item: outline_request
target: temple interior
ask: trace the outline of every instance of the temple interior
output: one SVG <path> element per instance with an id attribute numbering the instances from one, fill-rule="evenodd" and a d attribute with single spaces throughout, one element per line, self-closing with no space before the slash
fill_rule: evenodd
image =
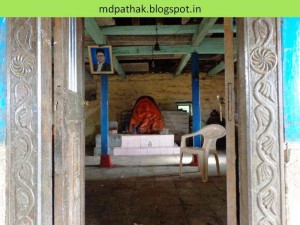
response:
<path id="1" fill-rule="evenodd" d="M 225 95 L 224 60 L 225 56 L 223 19 L 176 18 L 99 19 L 93 20 L 89 19 L 85 21 L 86 34 L 85 45 L 89 50 L 91 45 L 97 47 L 98 41 L 88 25 L 96 23 L 100 32 L 106 37 L 112 48 L 113 59 L 107 59 L 114 65 L 114 74 L 108 74 L 107 82 L 108 120 L 108 133 L 103 135 L 103 117 L 99 117 L 103 112 L 101 96 L 103 95 L 102 73 L 93 73 L 92 56 L 86 57 L 85 94 L 88 104 L 85 108 L 86 122 L 86 224 L 136 225 L 157 224 L 204 224 L 219 225 L 226 224 L 226 137 L 218 139 L 216 145 L 218 153 L 221 173 L 218 177 L 214 156 L 210 154 L 208 160 L 208 182 L 203 182 L 197 166 L 197 156 L 190 154 L 183 155 L 183 171 L 180 177 L 179 169 L 181 137 L 198 130 L 210 124 L 219 124 L 225 127 Z M 186 145 L 201 147 L 203 142 L 188 138 Z M 199 47 L 199 54 L 186 54 L 190 45 Z M 103 141 L 108 143 L 107 150 L 103 150 Z M 109 159 L 102 159 L 103 155 L 109 155 Z M 235 27 L 231 37 L 235 38 Z"/>

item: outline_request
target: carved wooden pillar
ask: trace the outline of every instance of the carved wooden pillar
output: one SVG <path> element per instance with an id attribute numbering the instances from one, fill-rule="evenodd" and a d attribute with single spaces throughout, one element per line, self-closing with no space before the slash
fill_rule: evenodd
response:
<path id="1" fill-rule="evenodd" d="M 8 18 L 7 23 L 7 91 L 8 99 L 7 106 L 8 110 L 7 121 L 7 175 L 6 224 L 11 225 L 25 224 L 30 225 L 52 225 L 52 112 L 52 80 L 51 68 L 52 64 L 51 49 L 51 19 L 29 18 Z"/>
<path id="2" fill-rule="evenodd" d="M 282 109 L 282 93 L 281 88 L 282 84 L 281 63 L 281 42 L 280 19 L 272 18 L 247 18 L 239 20 L 238 25 L 239 53 L 238 57 L 240 86 L 239 111 L 239 148 L 240 170 L 240 193 L 241 197 L 240 216 L 240 224 L 245 225 L 256 224 L 280 225 L 285 224 L 285 211 L 283 173 L 284 164 L 283 160 Z"/>

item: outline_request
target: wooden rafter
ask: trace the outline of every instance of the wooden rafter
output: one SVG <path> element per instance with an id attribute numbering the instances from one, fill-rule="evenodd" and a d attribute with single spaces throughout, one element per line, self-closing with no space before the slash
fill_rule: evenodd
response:
<path id="1" fill-rule="evenodd" d="M 106 35 L 104 35 L 102 31 L 99 27 L 97 21 L 93 18 L 85 18 L 84 23 L 85 29 L 89 34 L 95 42 L 95 43 L 99 45 L 104 45 L 108 43 Z"/>
<path id="2" fill-rule="evenodd" d="M 197 30 L 193 36 L 191 45 L 194 47 L 199 46 L 204 39 L 206 35 L 207 35 L 209 31 L 213 26 L 217 20 L 217 18 L 203 18 L 200 24 L 198 25 Z M 191 52 L 183 57 L 180 62 L 176 70 L 175 75 L 176 75 L 180 74 L 186 65 L 189 60 L 191 56 Z"/>
<path id="3" fill-rule="evenodd" d="M 209 71 L 207 75 L 210 76 L 216 75 L 217 74 L 223 70 L 225 69 L 225 62 L 223 61 L 221 62 Z M 236 56 L 234 59 L 234 62 L 238 61 L 237 60 Z"/>
<path id="4" fill-rule="evenodd" d="M 99 17 L 101 18 L 96 18 L 96 19 L 98 26 L 114 26 L 116 25 L 115 20 L 114 18 L 105 18 Z"/>
<path id="5" fill-rule="evenodd" d="M 109 42 L 111 45 L 116 46 L 129 46 L 136 45 L 134 46 L 141 45 L 154 45 L 156 38 L 155 36 L 142 35 L 134 36 L 128 36 L 124 35 L 122 36 L 108 36 Z M 160 35 L 158 40 L 160 45 L 188 45 L 191 43 L 192 35 L 180 35 L 176 36 L 164 35 Z M 86 35 L 85 40 L 85 46 L 94 44 L 94 42 L 92 38 L 88 35 Z"/>
<path id="6" fill-rule="evenodd" d="M 208 72 L 207 75 L 210 76 L 216 75 L 216 74 L 225 69 L 225 64 L 223 60 L 222 62 L 221 62 Z"/>
<path id="7" fill-rule="evenodd" d="M 222 38 L 209 38 L 205 39 L 200 46 L 196 46 L 184 45 L 174 46 L 160 45 L 160 51 L 154 51 L 152 50 L 153 46 L 127 46 L 115 47 L 113 48 L 113 52 L 115 56 L 144 55 L 152 55 L 175 54 L 187 54 L 191 52 L 197 51 L 200 54 L 224 54 L 224 39 Z"/>
<path id="8" fill-rule="evenodd" d="M 150 25 L 128 26 L 117 26 L 105 27 L 101 28 L 102 34 L 105 35 L 155 35 L 156 33 L 156 27 L 157 29 L 157 34 L 160 35 L 173 35 L 194 34 L 199 26 L 200 25 L 193 24 L 191 25 L 160 25 L 158 26 L 154 25 Z M 207 33 L 224 33 L 224 25 L 222 24 L 214 24 L 209 30 Z M 234 26 L 233 31 L 236 32 L 236 28 Z"/>
<path id="9" fill-rule="evenodd" d="M 130 62 L 132 63 L 121 63 L 122 67 L 127 72 L 149 72 L 149 66 L 148 62 L 136 62 L 138 63 L 132 62 L 134 63 Z"/>
<path id="10" fill-rule="evenodd" d="M 174 46 L 160 45 L 160 51 L 154 51 L 152 50 L 153 46 L 126 46 L 114 47 L 113 50 L 113 55 L 116 56 L 137 56 L 154 55 L 177 54 L 187 54 L 191 52 L 197 51 L 200 54 L 224 54 L 224 38 L 205 38 L 201 45 L 199 46 L 182 45 Z M 236 45 L 235 43 L 235 47 L 236 49 Z"/>
<path id="11" fill-rule="evenodd" d="M 103 45 L 108 44 L 108 41 L 106 36 L 99 27 L 97 21 L 93 18 L 85 18 L 85 27 L 86 31 L 90 34 L 92 38 L 98 46 L 99 45 Z M 113 58 L 114 68 L 119 75 L 124 79 L 126 78 L 126 75 L 123 69 L 117 59 L 113 54 Z"/>
<path id="12" fill-rule="evenodd" d="M 164 55 L 148 55 L 132 56 L 119 56 L 117 57 L 119 61 L 124 60 L 128 60 L 126 61 L 133 60 L 131 61 L 140 60 L 157 60 L 174 59 L 180 59 L 182 56 L 182 54 L 175 54 L 177 55 L 171 54 L 168 54 Z"/>
<path id="13" fill-rule="evenodd" d="M 181 24 L 187 24 L 189 22 L 190 18 L 185 17 L 181 19 Z"/>

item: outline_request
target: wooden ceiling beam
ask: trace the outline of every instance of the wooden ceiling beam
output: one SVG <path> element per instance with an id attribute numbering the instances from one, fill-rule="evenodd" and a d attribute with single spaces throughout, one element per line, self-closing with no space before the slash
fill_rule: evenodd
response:
<path id="1" fill-rule="evenodd" d="M 113 55 L 113 59 L 114 67 L 115 71 L 123 78 L 121 79 L 126 79 L 126 74 L 124 70 L 120 64 L 117 58 L 115 58 L 117 57 Z"/>
<path id="2" fill-rule="evenodd" d="M 188 23 L 190 19 L 191 18 L 187 18 L 185 17 L 181 19 L 181 24 L 183 24 L 183 25 Z"/>
<path id="3" fill-rule="evenodd" d="M 204 39 L 206 35 L 207 35 L 209 31 L 213 26 L 217 20 L 219 18 L 203 18 L 198 27 L 196 32 L 194 34 L 192 40 L 192 46 L 199 46 Z M 175 75 L 181 74 L 182 71 L 186 65 L 189 60 L 191 56 L 191 54 L 186 54 L 181 60 L 176 70 Z"/>
<path id="4" fill-rule="evenodd" d="M 96 19 L 98 26 L 112 26 L 116 25 L 115 20 L 114 18 L 96 18 Z"/>
<path id="5" fill-rule="evenodd" d="M 120 61 L 134 61 L 153 60 L 178 60 L 182 58 L 183 54 L 168 54 L 166 55 L 149 55 L 131 56 L 119 56 L 116 58 Z M 200 55 L 199 56 L 199 60 L 202 61 L 214 61 L 219 62 L 222 60 L 218 59 L 215 59 L 214 55 L 210 55 L 202 54 Z"/>
<path id="6" fill-rule="evenodd" d="M 196 32 L 199 25 L 195 24 L 191 24 L 193 25 L 157 25 L 159 26 L 154 25 L 150 25 L 128 26 L 118 26 L 106 27 L 102 27 L 101 30 L 104 35 L 156 35 L 156 27 L 157 29 L 157 35 L 174 35 L 193 34 Z M 208 33 L 212 34 L 213 33 L 224 33 L 224 25 L 222 24 L 215 24 L 209 29 Z M 232 31 L 236 32 L 236 27 L 234 27 Z"/>
<path id="7" fill-rule="evenodd" d="M 223 70 L 225 69 L 225 62 L 223 61 L 221 62 L 213 68 L 208 72 L 208 76 L 213 76 L 217 74 Z M 234 58 L 234 62 L 238 61 L 237 60 L 236 55 Z"/>
<path id="8" fill-rule="evenodd" d="M 149 72 L 149 66 L 148 62 L 143 62 L 141 63 L 121 63 L 122 67 L 127 72 Z"/>
<path id="9" fill-rule="evenodd" d="M 153 51 L 153 46 L 126 46 L 114 47 L 112 48 L 113 52 L 113 55 L 117 57 L 122 56 L 132 56 L 136 57 L 148 55 L 148 56 L 157 55 L 170 55 L 185 54 L 189 54 L 197 50 L 198 54 L 224 54 L 224 38 L 205 38 L 201 44 L 200 46 L 183 45 L 173 46 L 160 45 L 161 50 L 159 51 Z M 236 50 L 236 37 L 234 40 L 234 46 Z M 86 50 L 86 54 L 87 56 L 87 52 Z"/>
<path id="10" fill-rule="evenodd" d="M 222 62 L 221 62 L 216 66 L 208 72 L 208 76 L 212 76 L 217 74 L 223 70 L 224 70 L 225 66 L 225 64 L 223 60 Z"/>
<path id="11" fill-rule="evenodd" d="M 116 56 L 130 56 L 153 55 L 176 54 L 189 54 L 195 51 L 199 53 L 200 54 L 224 54 L 224 39 L 222 38 L 206 38 L 201 44 L 200 46 L 180 45 L 182 46 L 168 46 L 160 45 L 160 51 L 153 51 L 153 46 L 133 46 L 117 47 L 113 47 L 113 54 Z"/>
<path id="12" fill-rule="evenodd" d="M 117 57 L 119 61 L 125 60 L 129 61 L 130 60 L 134 61 L 139 60 L 153 60 L 151 59 L 158 60 L 165 60 L 165 59 L 169 60 L 176 59 L 180 59 L 182 58 L 182 54 L 175 55 L 173 54 L 168 54 L 166 55 L 148 55 L 132 56 L 119 56 Z"/>
<path id="13" fill-rule="evenodd" d="M 102 31 L 98 25 L 97 20 L 96 22 L 95 18 L 85 18 L 84 23 L 86 31 L 88 32 L 97 45 L 103 45 L 108 44 L 108 41 L 106 35 L 104 35 Z M 113 54 L 112 58 L 114 66 L 115 71 L 124 79 L 126 78 L 126 75 L 120 64 L 117 59 Z"/>
<path id="14" fill-rule="evenodd" d="M 109 41 L 111 45 L 126 45 L 130 46 L 135 45 L 154 45 L 156 41 L 156 37 L 154 36 L 146 36 L 142 35 L 144 36 L 108 36 Z M 190 35 L 170 36 L 164 35 L 158 37 L 158 41 L 160 45 L 187 45 L 191 43 L 192 36 Z"/>
<path id="15" fill-rule="evenodd" d="M 199 46 L 204 39 L 205 37 L 209 32 L 210 28 L 214 25 L 218 18 L 203 18 L 201 22 L 198 27 L 197 31 L 194 34 L 192 40 L 192 46 Z"/>
<path id="16" fill-rule="evenodd" d="M 99 28 L 97 21 L 93 18 L 85 18 L 84 22 L 85 30 L 86 30 L 97 45 L 103 45 L 107 44 L 108 41 L 106 35 L 104 35 L 101 29 L 102 28 Z"/>

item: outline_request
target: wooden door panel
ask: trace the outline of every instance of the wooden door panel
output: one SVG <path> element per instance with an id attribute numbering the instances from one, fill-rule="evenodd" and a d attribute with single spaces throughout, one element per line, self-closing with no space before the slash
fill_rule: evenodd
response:
<path id="1" fill-rule="evenodd" d="M 71 225 L 84 224 L 84 139 L 83 130 L 84 126 L 83 109 L 83 83 L 82 76 L 83 72 L 82 41 L 82 20 L 73 18 L 55 18 L 54 21 L 54 111 L 55 122 L 54 153 L 55 177 L 54 188 L 54 217 L 56 225 Z"/>

